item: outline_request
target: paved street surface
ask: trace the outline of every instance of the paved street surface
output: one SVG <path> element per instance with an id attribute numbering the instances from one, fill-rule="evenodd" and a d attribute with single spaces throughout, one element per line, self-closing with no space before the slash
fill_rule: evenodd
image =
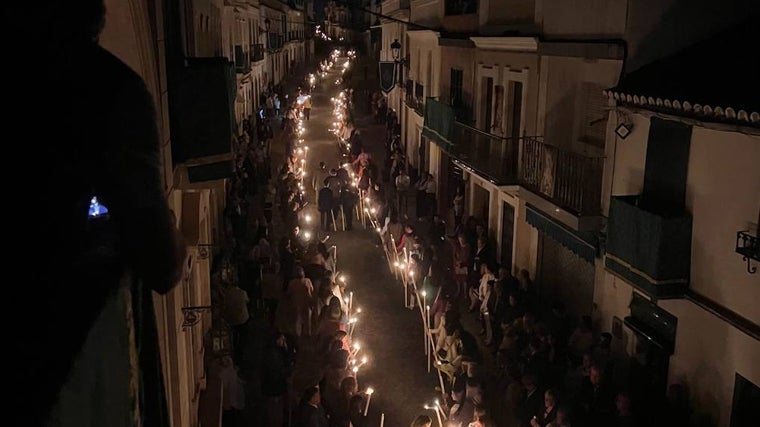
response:
<path id="1" fill-rule="evenodd" d="M 354 334 L 355 340 L 361 343 L 362 351 L 370 360 L 358 374 L 361 391 L 369 385 L 375 389 L 371 402 L 369 427 L 379 425 L 380 413 L 385 413 L 385 427 L 407 426 L 416 415 L 427 412 L 432 417 L 434 412 L 424 410 L 423 403 L 432 401 L 436 396 L 437 377 L 434 372 L 427 373 L 421 319 L 418 311 L 404 308 L 402 287 L 390 274 L 377 234 L 371 230 L 364 230 L 356 221 L 354 231 L 332 232 L 326 245 L 336 245 L 338 249 L 338 269 L 346 275 L 350 290 L 354 291 L 354 306 L 363 308 Z M 310 121 L 306 122 L 305 144 L 309 146 L 310 171 L 314 171 L 321 160 L 330 168 L 338 165 L 338 151 L 335 137 L 329 131 L 333 118 L 330 97 L 338 95 L 339 89 L 334 83 L 337 73 L 324 79 L 313 93 L 313 107 Z M 364 144 L 370 151 L 375 162 L 383 162 L 385 126 L 376 124 L 366 112 L 366 99 L 358 98 L 356 104 L 357 128 L 362 131 Z M 315 195 L 310 190 L 308 196 L 309 204 L 306 209 L 317 219 Z M 299 378 L 309 363 L 302 361 L 297 369 Z"/>

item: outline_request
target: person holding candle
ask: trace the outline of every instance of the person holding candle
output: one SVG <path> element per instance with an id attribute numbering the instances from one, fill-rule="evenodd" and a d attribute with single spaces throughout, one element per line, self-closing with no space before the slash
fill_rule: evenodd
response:
<path id="1" fill-rule="evenodd" d="M 350 425 L 354 427 L 367 427 L 367 418 L 364 414 L 365 396 L 361 394 L 355 394 L 350 398 L 349 403 L 349 417 Z"/>
<path id="2" fill-rule="evenodd" d="M 418 415 L 413 421 L 410 426 L 411 427 L 431 427 L 433 422 L 431 418 L 429 416 L 425 415 Z"/>

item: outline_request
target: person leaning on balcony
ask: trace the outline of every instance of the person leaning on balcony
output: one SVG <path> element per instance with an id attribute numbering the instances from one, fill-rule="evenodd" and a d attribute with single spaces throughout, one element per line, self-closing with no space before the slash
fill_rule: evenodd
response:
<path id="1" fill-rule="evenodd" d="M 16 84 L 4 91 L 7 101 L 20 108 L 9 112 L 7 130 L 27 134 L 28 143 L 16 146 L 13 154 L 29 160 L 26 168 L 33 168 L 34 184 L 18 187 L 11 221 L 16 232 L 8 243 L 9 262 L 23 275 L 24 286 L 13 286 L 6 301 L 27 306 L 18 315 L 18 324 L 7 337 L 15 349 L 10 354 L 12 401 L 11 425 L 59 424 L 66 415 L 76 414 L 80 425 L 107 425 L 106 417 L 140 415 L 127 403 L 133 371 L 153 375 L 151 362 L 159 362 L 151 292 L 168 293 L 181 278 L 186 254 L 164 193 L 159 136 L 153 99 L 140 75 L 97 43 L 104 24 L 105 8 L 102 0 L 68 2 L 45 1 L 33 5 L 22 2 L 8 10 L 6 28 L 22 37 L 10 54 L 27 64 L 39 55 L 46 58 L 46 67 L 9 71 Z M 42 98 L 57 111 L 41 127 L 31 113 Z M 94 341 L 104 330 L 128 333 L 140 330 L 134 341 Z M 158 383 L 147 380 L 136 387 L 149 400 L 159 397 Z M 109 371 L 109 389 L 94 378 L 109 369 L 103 363 L 121 361 L 127 366 Z M 107 401 L 125 401 L 118 414 L 107 414 L 95 403 Z M 107 215 L 92 217 L 89 210 L 93 196 L 109 211 Z M 42 25 L 33 31 L 28 25 L 31 17 Z M 154 348 L 157 353 L 146 355 L 139 350 Z M 92 359 L 102 363 L 97 366 L 85 364 Z M 146 423 L 161 424 L 162 420 L 149 419 Z M 51 82 L 51 86 L 43 88 L 39 81 Z"/>

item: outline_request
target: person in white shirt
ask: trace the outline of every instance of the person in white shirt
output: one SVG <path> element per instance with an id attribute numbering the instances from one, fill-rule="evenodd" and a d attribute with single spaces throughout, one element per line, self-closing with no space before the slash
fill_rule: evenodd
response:
<path id="1" fill-rule="evenodd" d="M 478 288 L 471 289 L 470 294 L 470 299 L 471 303 L 470 307 L 470 311 L 474 311 L 479 305 L 481 314 L 487 312 L 487 305 L 489 296 L 490 296 L 492 284 L 488 283 L 494 281 L 495 277 L 492 271 L 492 267 L 488 265 L 489 264 L 485 262 L 481 264 L 481 276 Z"/>
<path id="2" fill-rule="evenodd" d="M 435 214 L 437 209 L 436 204 L 436 194 L 437 184 L 432 174 L 428 173 L 424 188 L 425 194 L 425 198 L 426 216 L 432 217 L 433 214 Z"/>

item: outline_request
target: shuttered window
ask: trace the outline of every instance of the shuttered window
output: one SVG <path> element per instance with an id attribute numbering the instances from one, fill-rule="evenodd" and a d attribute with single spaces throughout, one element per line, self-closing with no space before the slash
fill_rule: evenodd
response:
<path id="1" fill-rule="evenodd" d="M 582 82 L 581 87 L 582 119 L 580 129 L 580 140 L 600 148 L 604 148 L 605 142 L 608 112 L 607 111 L 607 100 L 603 93 L 603 87 L 598 84 L 590 82 Z"/>

